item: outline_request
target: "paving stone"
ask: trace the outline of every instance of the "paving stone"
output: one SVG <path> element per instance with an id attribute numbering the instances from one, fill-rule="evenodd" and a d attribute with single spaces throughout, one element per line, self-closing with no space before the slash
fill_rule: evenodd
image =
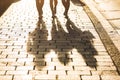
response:
<path id="1" fill-rule="evenodd" d="M 62 71 L 60 70 L 68 71 L 72 71 L 73 69 L 73 67 L 71 66 L 65 66 L 63 67 L 55 66 L 55 70 Z"/>
<path id="2" fill-rule="evenodd" d="M 82 78 L 82 80 L 100 80 L 100 77 L 96 75 L 92 76 L 81 76 Z"/>
<path id="3" fill-rule="evenodd" d="M 7 71 L 0 71 L 0 75 L 5 75 L 5 72 Z"/>
<path id="4" fill-rule="evenodd" d="M 7 66 L 24 66 L 25 64 L 25 62 L 7 62 Z"/>
<path id="5" fill-rule="evenodd" d="M 10 58 L 24 58 L 28 56 L 25 54 L 21 55 L 15 54 L 16 55 L 11 54 L 7 56 L 8 60 Z"/>
<path id="6" fill-rule="evenodd" d="M 119 79 L 117 69 L 114 64 L 108 52 L 104 46 L 98 33 L 94 27 L 94 25 L 91 21 L 88 15 L 85 11 L 83 7 L 84 6 L 76 6 L 78 5 L 72 3 L 72 0 L 70 3 L 70 8 L 68 14 L 69 18 L 68 19 L 64 17 L 63 12 L 64 14 L 64 8 L 62 5 L 61 0 L 58 0 L 57 12 L 55 22 L 53 25 L 53 18 L 51 18 L 52 15 L 50 10 L 49 1 L 45 0 L 44 6 L 43 9 L 43 21 L 40 26 L 36 25 L 39 24 L 38 19 L 38 15 L 34 0 L 20 0 L 10 6 L 7 10 L 0 18 L 0 79 L 3 80 L 107 80 L 112 79 L 110 80 Z M 54 25 L 55 25 L 57 29 L 55 31 Z M 70 26 L 71 31 L 70 29 L 69 31 L 69 27 Z M 68 23 L 70 25 L 68 26 L 67 26 Z"/>
<path id="7" fill-rule="evenodd" d="M 13 80 L 33 80 L 34 78 L 30 75 L 14 75 L 14 76 Z"/>
<path id="8" fill-rule="evenodd" d="M 35 80 L 43 80 L 41 79 L 46 80 L 56 80 L 56 76 L 54 75 L 47 75 L 43 74 L 45 75 L 39 75 L 35 76 Z"/>
<path id="9" fill-rule="evenodd" d="M 95 70 L 92 70 L 91 73 L 93 75 L 101 75 L 105 76 L 106 74 L 106 76 L 108 75 L 115 76 L 119 74 L 114 70 L 97 70 L 99 71 Z"/>
<path id="10" fill-rule="evenodd" d="M 99 66 L 98 65 L 97 70 L 116 70 L 116 67 L 114 66 Z"/>
<path id="11" fill-rule="evenodd" d="M 0 66 L 0 70 L 4 70 L 2 71 L 7 70 L 15 70 L 15 67 L 13 66 Z"/>
<path id="12" fill-rule="evenodd" d="M 25 71 L 8 71 L 7 70 L 6 75 L 25 75 L 29 72 L 27 71 L 23 70 Z"/>
<path id="13" fill-rule="evenodd" d="M 66 73 L 69 75 L 85 75 L 83 76 L 87 75 L 91 75 L 90 71 L 89 70 L 85 70 L 75 71 L 70 71 L 70 70 Z"/>
<path id="14" fill-rule="evenodd" d="M 0 79 L 3 80 L 12 80 L 12 77 L 14 76 L 8 75 L 2 75 L 4 76 L 0 76 Z"/>
<path id="15" fill-rule="evenodd" d="M 112 79 L 116 80 L 119 80 L 120 78 L 120 76 L 101 76 L 102 80 L 114 80 Z"/>
<path id="16" fill-rule="evenodd" d="M 46 71 L 42 71 L 30 70 L 29 73 L 29 75 L 35 76 L 38 75 L 42 75 L 46 74 L 47 76 L 47 69 Z"/>
<path id="17" fill-rule="evenodd" d="M 74 69 L 75 67 L 75 71 L 84 70 L 95 70 L 95 68 L 91 68 L 86 66 L 75 66 Z"/>
<path id="18" fill-rule="evenodd" d="M 18 57 L 17 62 L 27 62 L 31 61 L 32 63 L 33 59 L 34 58 L 19 58 Z"/>
<path id="19" fill-rule="evenodd" d="M 48 71 L 48 75 L 54 75 L 52 76 L 57 75 L 66 75 L 66 71 L 64 70 L 59 71 L 61 70 L 59 70 L 55 70 L 57 71 Z"/>
<path id="20" fill-rule="evenodd" d="M 16 70 L 33 70 L 34 66 L 17 66 Z"/>
<path id="21" fill-rule="evenodd" d="M 72 80 L 81 80 L 80 76 L 78 75 L 68 75 L 64 76 L 66 75 L 60 76 L 62 75 L 59 76 L 58 74 L 58 80 L 67 80 L 65 79 Z"/>

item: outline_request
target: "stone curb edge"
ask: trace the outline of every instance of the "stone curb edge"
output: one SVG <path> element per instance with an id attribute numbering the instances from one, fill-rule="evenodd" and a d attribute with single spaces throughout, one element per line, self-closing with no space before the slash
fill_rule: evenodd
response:
<path id="1" fill-rule="evenodd" d="M 96 6 L 91 5 L 95 3 L 92 3 L 92 0 L 84 0 L 83 2 L 87 5 L 83 6 L 83 7 L 85 11 L 88 15 L 92 22 L 94 26 L 102 41 L 107 51 L 111 57 L 114 63 L 117 68 L 117 70 L 120 76 L 120 53 L 118 49 L 113 42 L 109 34 L 111 31 L 114 31 L 112 27 L 109 23 L 101 14 L 95 7 Z"/>

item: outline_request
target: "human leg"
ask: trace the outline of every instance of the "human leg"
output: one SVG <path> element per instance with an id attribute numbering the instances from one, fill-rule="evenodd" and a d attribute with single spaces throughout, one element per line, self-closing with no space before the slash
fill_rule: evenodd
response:
<path id="1" fill-rule="evenodd" d="M 40 20 L 42 18 L 43 10 L 42 9 L 44 4 L 44 0 L 36 0 L 36 6 L 38 11 L 39 17 Z"/>
<path id="2" fill-rule="evenodd" d="M 50 6 L 52 13 L 52 17 L 55 17 L 56 11 L 56 9 L 58 2 L 57 0 L 50 0 Z"/>

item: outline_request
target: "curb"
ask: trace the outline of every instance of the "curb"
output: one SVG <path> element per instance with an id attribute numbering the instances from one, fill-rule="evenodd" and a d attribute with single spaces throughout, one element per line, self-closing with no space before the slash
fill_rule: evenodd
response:
<path id="1" fill-rule="evenodd" d="M 107 20 L 102 16 L 100 12 L 96 9 L 92 0 L 84 0 L 83 2 L 87 5 L 83 7 L 85 11 L 86 12 L 93 23 L 93 24 L 101 39 L 105 47 L 112 59 L 116 67 L 119 74 L 120 76 L 120 53 L 118 49 L 115 45 L 111 38 L 111 37 L 110 33 L 113 32 L 114 32 L 114 30 Z"/>

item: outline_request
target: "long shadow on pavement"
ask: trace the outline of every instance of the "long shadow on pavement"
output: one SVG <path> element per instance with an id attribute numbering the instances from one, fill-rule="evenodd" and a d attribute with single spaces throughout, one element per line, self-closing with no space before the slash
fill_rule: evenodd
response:
<path id="1" fill-rule="evenodd" d="M 82 31 L 75 26 L 74 22 L 71 21 L 70 18 L 67 18 L 66 26 L 67 32 L 64 30 L 62 25 L 58 18 L 57 17 L 53 19 L 52 24 L 51 36 L 52 38 L 51 40 L 47 40 L 48 35 L 48 31 L 47 31 L 45 23 L 43 20 L 38 22 L 39 24 L 35 30 L 29 34 L 29 37 L 27 45 L 27 49 L 28 53 L 29 53 L 35 56 L 35 58 L 34 62 L 37 68 L 39 68 L 39 70 L 43 70 L 41 69 L 46 66 L 45 55 L 49 53 L 51 49 L 52 50 L 55 51 L 56 54 L 58 58 L 59 62 L 65 66 L 70 62 L 72 62 L 70 56 L 72 52 L 73 55 L 75 53 L 70 51 L 73 51 L 71 50 L 75 48 L 83 58 L 87 65 L 88 66 L 93 68 L 97 66 L 97 62 L 94 56 L 97 55 L 97 51 L 96 50 L 92 44 L 92 39 L 95 37 L 90 33 L 92 32 L 86 31 Z M 52 62 L 52 59 L 51 60 Z"/>

